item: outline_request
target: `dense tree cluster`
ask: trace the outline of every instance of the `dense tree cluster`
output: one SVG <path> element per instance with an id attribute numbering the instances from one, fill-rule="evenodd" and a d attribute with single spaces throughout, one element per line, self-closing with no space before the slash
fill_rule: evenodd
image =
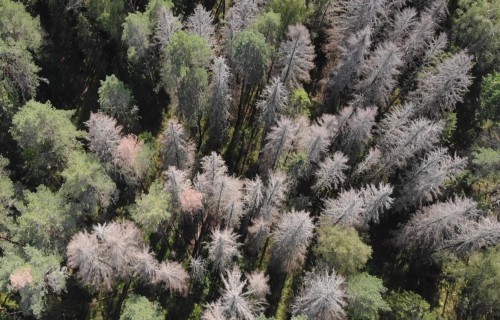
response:
<path id="1" fill-rule="evenodd" d="M 496 1 L 392 0 L 239 0 L 229 1 L 145 0 L 108 0 L 26 1 L 0 0 L 0 319 L 182 319 L 231 320 L 494 319 L 499 318 L 500 240 L 500 153 L 499 148 L 500 62 L 500 7 Z"/>

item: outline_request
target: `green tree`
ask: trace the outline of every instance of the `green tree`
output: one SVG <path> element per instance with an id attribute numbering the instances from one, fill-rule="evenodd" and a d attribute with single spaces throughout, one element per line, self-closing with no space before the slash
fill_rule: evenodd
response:
<path id="1" fill-rule="evenodd" d="M 67 241 L 73 232 L 75 225 L 75 217 L 69 212 L 67 203 L 63 197 L 56 193 L 51 192 L 47 187 L 40 185 L 35 192 L 26 191 L 24 194 L 25 202 L 17 202 L 16 207 L 21 214 L 17 219 L 18 224 L 15 229 L 14 238 L 21 243 L 29 244 L 41 250 L 47 249 L 53 251 L 59 251 L 64 249 Z"/>
<path id="2" fill-rule="evenodd" d="M 500 49 L 500 2 L 489 0 L 459 0 L 457 8 L 453 17 L 452 35 L 454 40 L 461 46 L 467 49 L 476 56 L 477 65 L 480 72 L 487 73 L 491 71 L 500 70 L 500 56 L 498 53 Z"/>
<path id="3" fill-rule="evenodd" d="M 19 252 L 12 250 L 5 251 L 0 259 L 0 288 L 3 292 L 18 293 L 15 297 L 23 314 L 28 317 L 33 316 L 37 319 L 43 318 L 46 310 L 54 303 L 57 303 L 58 295 L 66 290 L 66 280 L 67 276 L 65 270 L 59 267 L 62 259 L 59 255 L 41 253 L 42 251 L 30 246 L 26 246 Z"/>
<path id="4" fill-rule="evenodd" d="M 265 38 L 267 43 L 271 45 L 276 46 L 278 42 L 279 33 L 278 34 L 281 23 L 281 17 L 279 13 L 276 13 L 271 10 L 258 16 L 256 20 L 253 24 L 257 31 L 262 34 Z"/>
<path id="5" fill-rule="evenodd" d="M 480 98 L 480 104 L 479 108 L 476 112 L 476 117 L 479 121 L 483 122 L 489 119 L 496 122 L 500 122 L 500 72 L 496 72 L 483 77 Z M 499 12 L 500 15 L 500 9 Z M 500 51 L 500 45 L 499 48 Z"/>
<path id="6" fill-rule="evenodd" d="M 125 300 L 123 309 L 119 320 L 160 320 L 164 319 L 159 307 L 156 303 L 149 301 L 146 297 L 138 295 L 132 294 Z"/>
<path id="7" fill-rule="evenodd" d="M 282 37 L 286 31 L 288 26 L 299 23 L 303 23 L 310 13 L 307 5 L 305 0 L 272 0 L 270 7 L 275 13 L 280 14 L 281 20 L 281 25 L 279 29 L 279 34 L 278 38 Z"/>
<path id="8" fill-rule="evenodd" d="M 71 152 L 80 148 L 80 142 L 77 140 L 84 137 L 84 132 L 77 130 L 70 119 L 74 112 L 66 110 L 57 110 L 49 102 L 41 103 L 32 100 L 27 103 L 14 115 L 12 123 L 11 133 L 21 149 L 28 177 L 39 183 L 47 182 L 49 185 L 53 185 L 56 178 L 55 174 L 63 169 Z"/>
<path id="9" fill-rule="evenodd" d="M 349 319 L 358 320 L 374 320 L 379 319 L 379 311 L 386 311 L 390 310 L 389 305 L 383 300 L 382 295 L 386 290 L 383 284 L 382 280 L 367 273 L 362 273 L 353 276 L 348 279 L 347 285 L 348 311 Z"/>
<path id="10" fill-rule="evenodd" d="M 11 214 L 11 210 L 14 204 L 14 195 L 15 195 L 13 182 L 9 178 L 6 168 L 9 163 L 8 159 L 7 159 L 0 155 L 0 235 L 3 235 L 4 232 L 9 232 L 12 227 L 12 220 L 9 216 Z"/>
<path id="11" fill-rule="evenodd" d="M 132 211 L 132 218 L 149 234 L 157 231 L 163 222 L 167 221 L 171 216 L 170 210 L 171 206 L 170 198 L 160 182 L 154 181 L 150 187 L 147 194 L 143 194 L 136 199 L 136 204 Z"/>
<path id="12" fill-rule="evenodd" d="M 289 101 L 287 106 L 285 110 L 285 114 L 291 117 L 295 118 L 302 115 L 308 117 L 310 116 L 310 111 L 312 103 L 306 91 L 302 88 L 298 88 L 291 93 Z"/>
<path id="13" fill-rule="evenodd" d="M 99 26 L 116 40 L 119 40 L 122 33 L 122 26 L 126 13 L 128 9 L 125 0 L 80 0 L 78 1 L 86 7 L 90 16 L 97 21 Z"/>
<path id="14" fill-rule="evenodd" d="M 99 97 L 98 101 L 100 105 L 100 110 L 116 119 L 120 125 L 122 125 L 129 130 L 135 126 L 138 119 L 138 108 L 134 103 L 134 99 L 130 90 L 125 84 L 114 75 L 106 76 L 105 80 L 101 81 L 98 91 Z"/>
<path id="15" fill-rule="evenodd" d="M 371 247 L 365 244 L 360 238 L 357 232 L 354 228 L 339 225 L 333 226 L 327 222 L 323 218 L 317 230 L 318 238 L 318 242 L 314 249 L 314 252 L 321 262 L 334 269 L 342 274 L 352 274 L 363 268 L 370 257 L 372 252 Z"/>
<path id="16" fill-rule="evenodd" d="M 122 41 L 127 45 L 127 57 L 130 63 L 136 63 L 145 56 L 150 45 L 151 25 L 148 14 L 139 12 L 137 13 L 129 13 L 124 22 L 123 25 Z"/>
<path id="17" fill-rule="evenodd" d="M 390 294 L 386 300 L 391 310 L 384 313 L 382 319 L 397 320 L 403 319 L 414 320 L 431 320 L 438 319 L 438 317 L 430 311 L 430 306 L 428 302 L 419 295 L 417 293 L 404 291 L 405 292 L 399 293 L 395 292 Z"/>
<path id="18" fill-rule="evenodd" d="M 71 210 L 77 211 L 84 214 L 93 215 L 108 208 L 110 204 L 116 200 L 118 192 L 115 184 L 111 178 L 107 175 L 103 166 L 94 155 L 79 151 L 71 153 L 68 162 L 68 167 L 60 174 L 64 178 L 64 182 L 60 188 L 59 193 L 72 204 Z"/>
<path id="19" fill-rule="evenodd" d="M 497 289 L 500 288 L 500 246 L 496 246 L 485 251 L 473 254 L 461 268 L 457 268 L 453 274 L 464 281 L 464 288 L 459 296 L 458 309 L 458 318 L 463 319 L 475 319 L 479 320 L 496 319 L 500 317 L 500 291 Z"/>

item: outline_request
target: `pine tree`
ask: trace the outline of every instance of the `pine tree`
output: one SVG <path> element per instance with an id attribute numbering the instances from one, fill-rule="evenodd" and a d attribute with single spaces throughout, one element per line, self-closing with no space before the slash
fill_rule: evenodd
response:
<path id="1" fill-rule="evenodd" d="M 221 229 L 216 229 L 212 231 L 211 241 L 207 244 L 208 248 L 208 259 L 213 263 L 213 268 L 217 270 L 222 271 L 226 269 L 228 265 L 232 264 L 232 260 L 239 257 L 240 255 L 238 248 L 240 245 L 237 241 L 237 235 L 233 233 L 228 229 L 220 230 Z"/>
<path id="2" fill-rule="evenodd" d="M 500 223 L 496 217 L 489 217 L 481 219 L 477 222 L 472 221 L 461 226 L 460 227 L 458 235 L 447 242 L 447 247 L 451 249 L 459 255 L 465 255 L 482 248 L 495 246 L 500 243 Z"/>
<path id="3" fill-rule="evenodd" d="M 212 143 L 215 149 L 220 148 L 224 143 L 227 133 L 229 123 L 231 100 L 229 83 L 230 73 L 229 67 L 227 65 L 224 57 L 216 57 L 212 65 L 212 79 L 209 87 L 210 97 L 209 96 L 208 112 L 209 132 Z"/>
<path id="4" fill-rule="evenodd" d="M 195 34 L 201 37 L 206 39 L 208 44 L 212 47 L 216 44 L 215 35 L 215 27 L 213 24 L 213 19 L 210 12 L 206 10 L 200 3 L 195 8 L 193 14 L 188 17 L 187 22 L 187 28 L 188 32 Z"/>
<path id="5" fill-rule="evenodd" d="M 261 100 L 257 103 L 257 107 L 260 111 L 260 117 L 263 124 L 264 124 L 265 132 L 267 132 L 269 127 L 275 123 L 278 119 L 278 117 L 286 106 L 288 99 L 288 92 L 283 83 L 276 77 L 272 79 L 270 84 L 266 86 L 262 95 Z"/>
<path id="6" fill-rule="evenodd" d="M 397 12 L 392 22 L 392 26 L 386 40 L 390 41 L 399 45 L 403 43 L 415 27 L 417 23 L 417 11 L 413 8 L 409 7 Z"/>
<path id="7" fill-rule="evenodd" d="M 310 77 L 309 73 L 314 67 L 314 59 L 315 57 L 314 48 L 311 42 L 309 32 L 306 27 L 298 23 L 297 25 L 289 26 L 287 35 L 288 40 L 280 45 L 278 55 L 279 57 L 277 66 L 281 68 L 280 81 L 288 87 L 296 87 L 300 86 L 300 82 L 310 82 Z"/>
<path id="8" fill-rule="evenodd" d="M 377 112 L 377 107 L 368 107 L 363 109 L 361 108 L 356 109 L 355 113 L 352 115 L 346 124 L 343 142 L 343 150 L 347 152 L 353 156 L 353 157 L 357 156 L 362 147 L 366 144 L 371 137 L 371 132 L 372 128 L 375 124 L 375 119 Z"/>
<path id="9" fill-rule="evenodd" d="M 471 220 L 476 218 L 479 214 L 479 210 L 476 203 L 472 199 L 456 197 L 445 202 L 439 202 L 423 208 L 415 213 L 407 224 L 402 229 L 397 237 L 397 244 L 402 247 L 411 252 L 424 253 L 430 252 L 442 248 L 447 241 L 455 238 L 460 227 L 467 224 Z"/>
<path id="10" fill-rule="evenodd" d="M 342 152 L 335 152 L 332 156 L 327 158 L 319 164 L 319 167 L 315 174 L 316 178 L 316 181 L 312 188 L 315 190 L 320 190 L 324 188 L 328 190 L 337 189 L 345 180 L 347 176 L 343 172 L 349 168 L 348 164 L 347 166 L 348 159 Z"/>
<path id="11" fill-rule="evenodd" d="M 410 98 L 414 101 L 417 115 L 428 115 L 434 118 L 438 118 L 444 111 L 453 111 L 457 102 L 462 102 L 464 96 L 472 82 L 472 77 L 470 73 L 473 66 L 472 57 L 464 52 L 461 52 L 445 60 L 437 66 L 435 72 L 428 71 L 424 73 L 418 82 L 417 88 L 414 92 L 410 94 Z"/>
<path id="12" fill-rule="evenodd" d="M 180 206 L 180 197 L 183 191 L 187 189 L 191 188 L 191 183 L 188 178 L 188 172 L 180 170 L 173 166 L 169 166 L 167 170 L 163 174 L 166 180 L 165 185 L 165 190 L 169 193 L 173 208 Z"/>
<path id="13" fill-rule="evenodd" d="M 402 64 L 402 55 L 398 47 L 393 42 L 384 42 L 378 46 L 368 59 L 363 62 L 360 68 L 363 77 L 356 87 L 358 93 L 358 98 L 363 105 L 376 105 L 383 108 L 388 102 L 390 94 L 397 84 L 397 77 L 400 73 L 399 69 Z"/>
<path id="14" fill-rule="evenodd" d="M 294 315 L 304 315 L 311 319 L 334 320 L 340 320 L 345 318 L 345 313 L 344 309 L 347 304 L 345 300 L 344 278 L 333 271 L 330 275 L 328 272 L 312 273 L 308 274 L 304 282 L 304 286 L 299 296 L 296 298 L 292 308 Z"/>
<path id="15" fill-rule="evenodd" d="M 98 101 L 100 106 L 100 111 L 114 118 L 129 131 L 136 125 L 139 117 L 138 114 L 139 109 L 134 103 L 134 99 L 130 90 L 127 86 L 114 75 L 106 76 L 105 80 L 101 80 L 100 86 L 98 90 L 99 97 Z"/>
<path id="16" fill-rule="evenodd" d="M 307 160 L 311 163 L 317 163 L 321 161 L 326 153 L 331 143 L 331 134 L 326 127 L 314 123 L 309 126 L 306 132 L 302 138 L 300 142 L 301 147 L 305 152 L 307 156 Z"/>
<path id="17" fill-rule="evenodd" d="M 364 206 L 364 213 L 365 219 L 367 223 L 372 221 L 378 223 L 380 219 L 380 215 L 386 210 L 390 209 L 394 199 L 389 196 L 393 193 L 393 188 L 390 184 L 380 183 L 377 188 L 377 185 L 370 184 L 361 190 L 363 198 Z"/>
<path id="18" fill-rule="evenodd" d="M 275 170 L 283 156 L 285 156 L 291 151 L 293 139 L 298 133 L 298 127 L 296 122 L 288 117 L 283 116 L 277 121 L 276 125 L 272 126 L 266 137 L 266 143 L 261 151 L 262 157 L 262 164 L 267 169 Z"/>
<path id="19" fill-rule="evenodd" d="M 162 139 L 163 153 L 164 167 L 175 166 L 180 169 L 184 169 L 188 168 L 194 159 L 194 146 L 185 132 L 183 126 L 175 119 L 173 119 L 168 122 L 166 129 L 162 132 Z"/>
<path id="20" fill-rule="evenodd" d="M 336 199 L 329 199 L 325 201 L 325 208 L 323 214 L 331 220 L 333 224 L 340 224 L 355 227 L 365 227 L 365 222 L 363 218 L 364 208 L 364 202 L 362 197 L 362 193 L 354 189 L 349 189 L 351 190 L 341 192 Z"/>
<path id="21" fill-rule="evenodd" d="M 292 210 L 282 216 L 281 220 L 272 235 L 274 240 L 272 250 L 271 264 L 278 270 L 287 273 L 297 272 L 303 265 L 309 243 L 313 235 L 314 225 L 312 220 L 307 212 L 303 211 L 296 211 Z"/>

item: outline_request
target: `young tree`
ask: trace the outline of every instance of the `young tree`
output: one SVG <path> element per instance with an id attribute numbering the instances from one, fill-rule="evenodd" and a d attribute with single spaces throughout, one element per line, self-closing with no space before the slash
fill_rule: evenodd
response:
<path id="1" fill-rule="evenodd" d="M 403 247 L 410 252 L 423 253 L 427 253 L 443 247 L 446 241 L 455 238 L 460 227 L 467 223 L 467 221 L 474 219 L 479 215 L 479 210 L 476 202 L 468 198 L 461 198 L 457 197 L 444 202 L 439 202 L 423 208 L 412 216 L 411 220 L 406 224 L 400 232 L 397 238 L 398 245 Z"/>
<path id="2" fill-rule="evenodd" d="M 212 77 L 209 89 L 210 94 L 207 113 L 209 125 L 209 134 L 211 139 L 211 143 L 215 149 L 219 149 L 224 144 L 229 123 L 231 101 L 230 90 L 230 85 L 229 81 L 231 76 L 229 68 L 224 57 L 216 57 L 212 65 Z"/>
<path id="3" fill-rule="evenodd" d="M 333 270 L 331 274 L 327 272 L 315 273 L 309 273 L 304 282 L 304 286 L 299 296 L 296 298 L 292 308 L 294 315 L 304 315 L 311 319 L 338 320 L 345 318 L 345 311 L 346 303 L 345 299 L 344 278 L 338 274 Z"/>
<path id="4" fill-rule="evenodd" d="M 183 127 L 176 119 L 173 119 L 168 122 L 166 129 L 163 131 L 161 140 L 163 148 L 163 155 L 164 167 L 175 166 L 179 169 L 188 169 L 194 159 L 194 154 L 195 148 L 193 144 L 190 140 Z"/>
<path id="5" fill-rule="evenodd" d="M 380 107 L 384 107 L 387 103 L 391 94 L 397 83 L 397 77 L 400 73 L 399 69 L 402 64 L 402 55 L 397 45 L 391 42 L 383 42 L 377 48 L 367 60 L 364 60 L 360 67 L 360 71 L 363 77 L 356 87 L 360 101 L 364 106 L 374 104 Z"/>
<path id="6" fill-rule="evenodd" d="M 461 52 L 445 60 L 437 66 L 435 72 L 426 71 L 418 81 L 417 89 L 409 95 L 415 105 L 415 113 L 419 115 L 428 115 L 434 118 L 439 118 L 444 111 L 449 111 L 454 109 L 457 102 L 462 102 L 464 96 L 472 82 L 472 77 L 470 73 L 473 65 L 472 61 L 472 57 L 464 52 Z"/>
<path id="7" fill-rule="evenodd" d="M 109 76 L 106 76 L 105 80 L 101 80 L 101 84 L 98 90 L 99 97 L 98 101 L 100 106 L 100 111 L 114 118 L 129 131 L 136 125 L 138 118 L 138 108 L 134 103 L 134 99 L 131 92 L 127 86 L 114 75 Z"/>
<path id="8" fill-rule="evenodd" d="M 39 183 L 44 181 L 53 182 L 56 173 L 61 171 L 65 167 L 68 157 L 71 152 L 80 148 L 80 144 L 78 139 L 83 137 L 83 132 L 76 129 L 70 119 L 74 113 L 73 111 L 57 110 L 48 102 L 44 104 L 31 100 L 22 107 L 13 117 L 11 132 L 12 136 L 21 149 L 28 177 Z"/>
<path id="9" fill-rule="evenodd" d="M 288 40 L 280 45 L 278 54 L 279 56 L 277 66 L 281 68 L 280 81 L 288 87 L 296 87 L 300 86 L 300 82 L 310 82 L 310 77 L 309 73 L 314 67 L 314 59 L 315 57 L 314 48 L 311 42 L 309 32 L 306 27 L 298 23 L 297 25 L 289 26 L 287 35 Z"/>
<path id="10" fill-rule="evenodd" d="M 200 257 L 193 258 L 193 256 L 190 260 L 190 277 L 199 283 L 203 283 L 204 280 L 207 273 L 207 268 L 206 270 L 207 261 Z"/>
<path id="11" fill-rule="evenodd" d="M 122 138 L 122 132 L 121 134 L 122 127 L 117 125 L 117 123 L 115 119 L 103 113 L 91 113 L 89 120 L 85 124 L 88 129 L 88 133 L 87 138 L 89 142 L 89 149 L 104 163 L 109 165 L 113 162 L 116 150 Z"/>
<path id="12" fill-rule="evenodd" d="M 237 241 L 237 235 L 233 233 L 228 229 L 221 230 L 216 228 L 212 233 L 211 241 L 207 244 L 209 253 L 208 258 L 213 264 L 214 269 L 221 271 L 225 270 L 227 266 L 231 264 L 233 259 L 239 257 L 240 255 L 238 248 L 240 245 Z"/>
<path id="13" fill-rule="evenodd" d="M 316 181 L 312 188 L 315 190 L 327 189 L 326 190 L 336 189 L 345 181 L 346 177 L 344 173 L 349 167 L 347 164 L 348 159 L 342 152 L 336 151 L 332 156 L 327 158 L 319 164 L 319 167 L 315 174 L 316 178 Z"/>
<path id="14" fill-rule="evenodd" d="M 304 262 L 309 243 L 313 235 L 314 225 L 312 220 L 307 212 L 303 211 L 293 211 L 284 214 L 276 229 L 273 233 L 273 237 L 274 241 L 272 251 L 271 264 L 279 271 L 287 273 L 293 273 L 300 269 Z"/>

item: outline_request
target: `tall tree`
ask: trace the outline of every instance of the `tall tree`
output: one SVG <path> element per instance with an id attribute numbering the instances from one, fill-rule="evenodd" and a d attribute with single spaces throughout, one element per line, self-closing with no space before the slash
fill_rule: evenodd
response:
<path id="1" fill-rule="evenodd" d="M 191 165 L 194 159 L 194 153 L 195 149 L 193 143 L 191 142 L 182 125 L 177 119 L 170 119 L 162 135 L 163 159 L 164 167 L 175 166 L 180 169 L 186 169 Z"/>
<path id="2" fill-rule="evenodd" d="M 283 83 L 276 77 L 272 79 L 270 84 L 265 87 L 264 92 L 261 99 L 257 104 L 258 109 L 261 111 L 261 119 L 264 125 L 265 131 L 267 134 L 268 129 L 277 121 L 279 116 L 283 110 L 288 100 L 288 92 Z"/>
<path id="3" fill-rule="evenodd" d="M 310 77 L 309 73 L 314 67 L 314 59 L 315 57 L 314 48 L 311 42 L 309 32 L 306 27 L 298 23 L 297 25 L 289 26 L 287 37 L 289 39 L 281 44 L 278 52 L 279 58 L 277 65 L 281 68 L 280 81 L 289 87 L 295 87 L 300 86 L 300 82 L 310 82 Z"/>
<path id="4" fill-rule="evenodd" d="M 324 188 L 328 190 L 333 189 L 337 189 L 345 180 L 347 176 L 343 172 L 349 168 L 348 164 L 347 166 L 348 158 L 341 152 L 335 152 L 333 155 L 327 158 L 319 164 L 319 167 L 315 174 L 316 178 L 316 182 L 313 186 L 313 189 L 320 190 Z"/>
<path id="5" fill-rule="evenodd" d="M 214 149 L 219 149 L 224 144 L 229 124 L 231 102 L 230 79 L 230 70 L 224 57 L 215 58 L 211 68 L 212 70 L 212 77 L 209 89 L 210 94 L 208 104 L 207 117 L 208 115 L 210 142 Z"/>
<path id="6" fill-rule="evenodd" d="M 111 116 L 117 120 L 119 124 L 123 125 L 127 130 L 131 130 L 137 124 L 139 108 L 134 103 L 134 99 L 130 90 L 127 86 L 114 75 L 106 76 L 105 80 L 101 80 L 101 84 L 98 90 L 99 98 L 100 111 Z"/>
<path id="7" fill-rule="evenodd" d="M 282 272 L 289 273 L 295 272 L 301 268 L 304 262 L 309 243 L 313 235 L 314 225 L 308 213 L 304 211 L 296 211 L 292 211 L 283 215 L 276 229 L 273 233 L 273 237 L 274 241 L 272 251 L 271 264 L 278 270 Z"/>
<path id="8" fill-rule="evenodd" d="M 206 10 L 200 3 L 195 8 L 193 14 L 188 17 L 187 22 L 187 29 L 190 33 L 195 34 L 207 40 L 207 42 L 211 47 L 215 46 L 216 42 L 215 37 L 215 27 L 213 24 L 213 19 L 210 12 Z"/>
<path id="9" fill-rule="evenodd" d="M 207 244 L 208 248 L 208 258 L 213 264 L 214 269 L 221 271 L 223 271 L 231 264 L 233 259 L 240 256 L 238 249 L 239 245 L 237 241 L 237 235 L 233 233 L 228 229 L 220 230 L 221 229 L 216 229 L 212 231 L 211 241 Z"/>
<path id="10" fill-rule="evenodd" d="M 117 123 L 115 119 L 103 113 L 91 113 L 89 120 L 84 123 L 88 129 L 87 138 L 89 142 L 89 149 L 103 162 L 108 165 L 112 164 L 116 150 L 122 138 L 122 132 L 121 134 L 122 127 L 117 125 Z"/>

